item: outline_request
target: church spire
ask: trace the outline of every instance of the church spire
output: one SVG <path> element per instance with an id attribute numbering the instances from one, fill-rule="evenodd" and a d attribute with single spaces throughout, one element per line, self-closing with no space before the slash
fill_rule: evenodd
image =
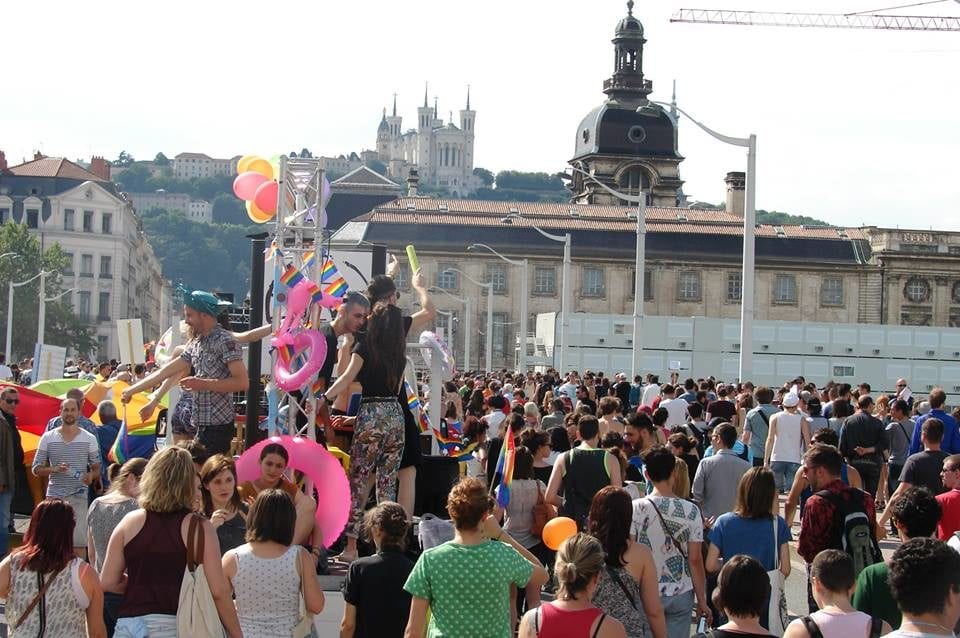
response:
<path id="1" fill-rule="evenodd" d="M 466 109 L 466 110 L 470 111 L 470 85 L 468 84 L 467 88 Z"/>
<path id="2" fill-rule="evenodd" d="M 676 80 L 674 79 L 673 81 L 671 103 L 670 104 L 670 112 L 673 119 L 676 122 L 678 118 L 678 115 L 676 99 Z"/>
<path id="3" fill-rule="evenodd" d="M 428 83 L 425 83 L 424 103 L 423 106 L 424 108 L 428 108 Z"/>
<path id="4" fill-rule="evenodd" d="M 437 119 L 438 115 L 438 98 L 436 95 L 434 99 L 434 104 L 433 113 L 434 119 Z"/>
<path id="5" fill-rule="evenodd" d="M 397 94 L 395 91 L 393 94 L 393 107 L 392 116 L 396 118 L 397 112 Z"/>

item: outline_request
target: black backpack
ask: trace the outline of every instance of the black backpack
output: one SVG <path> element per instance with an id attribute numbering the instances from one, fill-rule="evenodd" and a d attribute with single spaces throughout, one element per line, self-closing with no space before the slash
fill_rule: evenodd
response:
<path id="1" fill-rule="evenodd" d="M 834 547 L 848 553 L 853 560 L 855 575 L 859 575 L 865 567 L 882 561 L 882 555 L 873 530 L 874 521 L 870 520 L 866 513 L 865 504 L 865 493 L 859 489 L 849 488 L 851 497 L 849 501 L 845 500 L 841 494 L 825 490 L 818 491 L 816 495 L 828 500 L 835 506 L 834 523 L 836 532 Z"/>

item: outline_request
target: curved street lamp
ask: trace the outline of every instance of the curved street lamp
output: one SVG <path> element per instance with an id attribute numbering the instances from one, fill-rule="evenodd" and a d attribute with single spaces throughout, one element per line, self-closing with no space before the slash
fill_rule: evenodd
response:
<path id="1" fill-rule="evenodd" d="M 463 370 L 470 370 L 472 329 L 472 306 L 473 300 L 468 295 L 464 298 L 459 297 L 441 288 L 432 287 L 428 290 L 432 293 L 439 292 L 464 305 L 465 309 L 464 332 L 464 361 Z"/>
<path id="2" fill-rule="evenodd" d="M 526 375 L 527 367 L 527 350 L 528 332 L 527 328 L 528 310 L 528 262 L 526 258 L 519 260 L 510 259 L 497 251 L 489 245 L 481 243 L 475 243 L 466 247 L 468 251 L 475 249 L 483 249 L 488 251 L 510 265 L 521 267 L 520 316 L 520 327 L 521 343 L 517 362 L 517 366 L 522 373 Z"/>
<path id="3" fill-rule="evenodd" d="M 489 282 L 483 283 L 472 278 L 460 269 L 454 268 L 447 268 L 441 272 L 456 272 L 463 276 L 464 278 L 478 286 L 487 289 L 487 325 L 485 361 L 486 373 L 492 372 L 492 334 L 493 312 L 493 301 L 492 297 L 493 287 L 493 283 Z"/>

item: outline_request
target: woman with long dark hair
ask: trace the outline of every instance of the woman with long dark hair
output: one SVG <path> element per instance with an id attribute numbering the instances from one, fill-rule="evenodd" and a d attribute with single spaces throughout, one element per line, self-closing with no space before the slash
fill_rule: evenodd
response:
<path id="1" fill-rule="evenodd" d="M 89 636 L 99 638 L 106 636 L 103 614 L 103 591 L 96 573 L 89 564 L 74 556 L 73 533 L 76 521 L 73 510 L 67 502 L 60 499 L 46 499 L 34 509 L 23 543 L 0 563 L 0 597 L 6 600 L 6 622 L 12 628 L 10 636 L 52 636 L 67 638 Z"/>
<path id="2" fill-rule="evenodd" d="M 664 612 L 660 601 L 658 579 L 655 563 L 649 548 L 632 540 L 630 536 L 632 517 L 632 502 L 629 495 L 621 488 L 608 486 L 601 489 L 592 500 L 587 522 L 587 532 L 598 539 L 606 554 L 605 569 L 601 570 L 597 588 L 593 595 L 593 604 L 624 624 L 628 636 L 643 638 L 665 638 L 667 634 Z"/>
<path id="3" fill-rule="evenodd" d="M 473 390 L 466 407 L 466 415 L 481 418 L 486 414 L 486 410 L 484 402 L 484 398 L 482 390 Z"/>
<path id="4" fill-rule="evenodd" d="M 218 453 L 206 461 L 200 472 L 203 513 L 210 521 L 217 533 L 221 555 L 245 543 L 247 506 L 243 503 L 238 488 L 236 469 L 233 459 Z"/>
<path id="5" fill-rule="evenodd" d="M 397 476 L 404 445 L 404 418 L 398 398 L 398 393 L 406 364 L 405 350 L 406 326 L 400 309 L 392 304 L 377 302 L 369 319 L 366 338 L 356 344 L 346 370 L 319 400 L 331 402 L 356 379 L 362 386 L 362 397 L 350 453 L 351 512 L 347 529 L 347 547 L 339 559 L 349 563 L 357 557 L 356 543 L 365 506 L 375 476 L 377 501 L 395 501 Z"/>

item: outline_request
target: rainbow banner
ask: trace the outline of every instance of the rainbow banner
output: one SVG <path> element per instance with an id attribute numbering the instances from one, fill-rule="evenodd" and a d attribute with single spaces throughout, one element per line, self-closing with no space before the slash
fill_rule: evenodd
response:
<path id="1" fill-rule="evenodd" d="M 311 267 L 315 263 L 316 259 L 316 255 L 314 251 L 309 251 L 302 256 L 303 262 L 302 269 L 307 269 Z"/>
<path id="2" fill-rule="evenodd" d="M 122 464 L 133 458 L 150 458 L 155 450 L 156 440 L 156 423 L 143 423 L 133 428 L 129 428 L 125 417 L 117 436 L 108 454 L 108 459 L 113 462 Z"/>
<path id="3" fill-rule="evenodd" d="M 292 287 L 305 280 L 305 277 L 301 274 L 299 270 L 292 265 L 287 265 L 279 280 L 281 284 L 287 287 Z"/>
<path id="4" fill-rule="evenodd" d="M 324 295 L 337 297 L 341 297 L 348 291 L 348 285 L 345 279 L 341 276 L 332 259 L 327 258 L 322 266 L 320 280 L 322 285 L 324 286 L 323 291 Z"/>
<path id="5" fill-rule="evenodd" d="M 501 447 L 492 483 L 497 485 L 496 490 L 496 500 L 498 505 L 502 508 L 506 508 L 510 499 L 510 488 L 513 478 L 513 472 L 515 456 L 515 441 L 511 426 L 508 423 L 503 445 Z"/>

